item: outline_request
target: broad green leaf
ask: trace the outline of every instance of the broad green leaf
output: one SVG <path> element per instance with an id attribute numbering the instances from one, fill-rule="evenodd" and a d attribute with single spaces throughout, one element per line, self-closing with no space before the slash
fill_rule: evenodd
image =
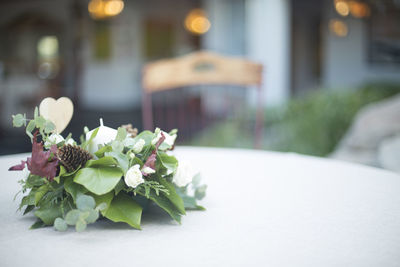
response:
<path id="1" fill-rule="evenodd" d="M 178 163 L 177 159 L 173 156 L 167 155 L 167 154 L 163 152 L 159 152 L 161 153 L 158 153 L 158 157 L 159 161 L 163 167 L 170 171 L 171 172 L 175 172 L 178 165 Z"/>
<path id="2" fill-rule="evenodd" d="M 116 140 L 121 141 L 122 141 L 126 138 L 127 134 L 127 132 L 125 128 L 119 127 L 117 131 L 117 133 Z"/>
<path id="3" fill-rule="evenodd" d="M 117 165 L 117 161 L 112 157 L 108 156 L 109 157 L 103 157 L 97 160 L 89 160 L 85 165 L 85 167 L 102 167 L 115 166 Z"/>
<path id="4" fill-rule="evenodd" d="M 137 135 L 134 139 L 135 143 L 140 139 L 142 139 L 144 140 L 146 145 L 148 145 L 152 143 L 150 142 L 154 139 L 155 135 L 153 132 L 146 130 Z"/>
<path id="5" fill-rule="evenodd" d="M 78 196 L 84 194 L 89 191 L 86 188 L 80 184 L 74 183 L 73 178 L 67 178 L 69 179 L 65 179 L 64 186 L 65 190 L 71 195 L 74 201 L 75 203 L 76 201 Z"/>
<path id="6" fill-rule="evenodd" d="M 81 232 L 85 230 L 87 226 L 86 222 L 83 220 L 78 220 L 75 227 L 77 232 Z"/>
<path id="7" fill-rule="evenodd" d="M 162 178 L 158 178 L 157 181 L 166 188 L 169 192 L 169 194 L 162 193 L 166 198 L 170 200 L 172 204 L 176 207 L 179 212 L 184 215 L 186 214 L 183 201 L 182 199 L 177 193 L 174 186 L 169 182 L 165 180 L 167 179 Z"/>
<path id="8" fill-rule="evenodd" d="M 87 149 L 87 147 L 92 140 L 96 137 L 100 127 L 99 127 L 95 129 L 92 133 L 89 139 L 84 141 L 81 146 L 83 149 Z"/>
<path id="9" fill-rule="evenodd" d="M 62 217 L 63 215 L 60 208 L 60 205 L 57 205 L 53 203 L 49 203 L 49 204 L 42 206 L 36 211 L 35 212 L 34 214 L 39 218 L 47 225 L 53 225 L 54 221 L 57 217 Z"/>
<path id="10" fill-rule="evenodd" d="M 81 212 L 79 210 L 75 209 L 73 209 L 66 214 L 65 219 L 66 223 L 69 225 L 75 225 L 77 222 L 80 216 Z"/>
<path id="11" fill-rule="evenodd" d="M 117 184 L 121 178 L 123 174 L 119 168 L 113 167 L 103 167 L 101 168 L 84 168 L 79 170 L 76 174 L 74 178 L 74 182 L 82 185 L 91 192 L 98 195 L 102 195 L 107 193 L 114 189 Z"/>
<path id="12" fill-rule="evenodd" d="M 105 214 L 105 217 L 115 222 L 124 222 L 137 229 L 140 229 L 140 224 L 142 211 L 142 207 L 133 200 L 130 196 L 123 192 L 115 196 Z"/>
<path id="13" fill-rule="evenodd" d="M 155 192 L 152 191 L 151 190 L 149 199 L 156 203 L 158 206 L 168 213 L 171 217 L 172 218 L 179 223 L 181 223 L 181 215 L 180 213 L 174 205 L 167 199 L 165 195 L 161 194 L 157 196 L 155 193 Z M 139 192 L 137 193 L 140 194 L 143 196 L 145 196 L 145 195 Z"/>
<path id="14" fill-rule="evenodd" d="M 33 205 L 28 205 L 24 211 L 23 214 L 24 215 L 28 213 L 34 209 L 36 207 Z"/>
<path id="15" fill-rule="evenodd" d="M 109 192 L 109 193 L 102 195 L 98 195 L 92 194 L 92 196 L 95 200 L 97 206 L 104 204 L 106 205 L 106 207 L 101 209 L 99 208 L 103 216 L 105 216 L 104 215 L 109 207 L 110 207 L 110 204 L 114 197 L 114 193 L 113 192 Z"/>
<path id="16" fill-rule="evenodd" d="M 108 157 L 113 157 L 117 161 L 120 168 L 125 172 L 128 170 L 129 164 L 129 160 L 127 155 L 119 152 L 120 153 L 114 151 L 110 152 L 106 152 L 104 155 Z"/>
<path id="17" fill-rule="evenodd" d="M 90 196 L 81 194 L 77 197 L 76 204 L 78 209 L 82 211 L 87 211 L 95 208 L 96 204 L 94 198 Z"/>
<path id="18" fill-rule="evenodd" d="M 124 148 L 124 146 L 122 142 L 115 140 L 111 143 L 111 146 L 113 150 L 113 152 L 118 153 L 122 153 L 122 152 Z"/>
<path id="19" fill-rule="evenodd" d="M 61 218 L 56 218 L 54 222 L 54 228 L 58 231 L 66 231 L 68 228 L 68 226 L 66 222 Z"/>
<path id="20" fill-rule="evenodd" d="M 123 179 L 121 179 L 115 187 L 114 190 L 116 196 L 121 190 L 123 190 L 125 187 L 125 183 Z"/>

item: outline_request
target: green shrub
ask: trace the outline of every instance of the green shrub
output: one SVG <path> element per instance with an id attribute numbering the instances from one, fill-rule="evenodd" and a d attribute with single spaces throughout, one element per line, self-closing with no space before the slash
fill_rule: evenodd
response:
<path id="1" fill-rule="evenodd" d="M 300 98 L 291 100 L 283 107 L 265 110 L 265 127 L 263 145 L 264 149 L 280 151 L 288 151 L 319 156 L 324 156 L 332 152 L 351 124 L 354 117 L 361 108 L 366 105 L 400 93 L 400 85 L 394 85 L 381 83 L 367 85 L 357 90 L 319 90 Z M 211 127 L 192 140 L 189 144 L 211 146 L 251 148 L 253 143 L 253 130 L 254 120 L 241 118 L 236 120 L 230 120 Z"/>

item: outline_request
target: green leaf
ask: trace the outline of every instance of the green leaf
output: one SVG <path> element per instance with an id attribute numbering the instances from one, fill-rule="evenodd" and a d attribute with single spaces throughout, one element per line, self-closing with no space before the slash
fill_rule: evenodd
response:
<path id="1" fill-rule="evenodd" d="M 46 133 L 50 133 L 54 131 L 55 130 L 55 126 L 53 122 L 47 120 L 44 126 L 44 130 Z"/>
<path id="2" fill-rule="evenodd" d="M 111 145 L 112 148 L 114 152 L 119 153 L 121 153 L 123 151 L 124 147 L 123 143 L 119 141 L 116 140 L 112 142 Z"/>
<path id="3" fill-rule="evenodd" d="M 46 119 L 42 116 L 40 116 L 35 119 L 36 128 L 40 128 L 40 129 L 44 128 L 46 121 Z"/>
<path id="4" fill-rule="evenodd" d="M 13 121 L 13 127 L 22 127 L 26 123 L 24 115 L 20 114 L 16 114 L 18 115 L 12 115 Z"/>
<path id="5" fill-rule="evenodd" d="M 65 190 L 71 195 L 74 201 L 75 203 L 76 201 L 78 196 L 84 194 L 89 191 L 86 188 L 80 184 L 74 183 L 73 178 L 67 178 L 69 179 L 65 179 L 64 186 Z"/>
<path id="6" fill-rule="evenodd" d="M 41 186 L 36 190 L 35 195 L 35 205 L 37 205 L 42 198 L 49 190 L 49 186 L 50 185 L 46 184 Z"/>
<path id="7" fill-rule="evenodd" d="M 46 225 L 43 221 L 42 222 L 39 218 L 35 223 L 31 225 L 29 229 L 36 229 L 41 228 L 46 226 Z"/>
<path id="8" fill-rule="evenodd" d="M 81 232 L 85 230 L 87 226 L 86 222 L 83 220 L 78 220 L 75 227 L 77 232 Z"/>
<path id="9" fill-rule="evenodd" d="M 206 193 L 207 185 L 203 185 L 196 188 L 195 193 L 195 198 L 199 200 L 203 199 L 205 197 Z"/>
<path id="10" fill-rule="evenodd" d="M 130 197 L 126 193 L 122 192 L 116 196 L 115 196 L 105 214 L 105 217 L 115 222 L 124 222 L 137 229 L 140 229 L 140 224 L 142 211 L 142 207 L 138 204 Z"/>
<path id="11" fill-rule="evenodd" d="M 113 150 L 111 146 L 107 145 L 102 147 L 94 153 L 98 158 L 100 158 L 104 157 L 105 152 L 111 152 Z"/>
<path id="12" fill-rule="evenodd" d="M 94 223 L 99 217 L 99 212 L 96 210 L 93 209 L 88 211 L 89 212 L 88 217 L 84 220 L 88 223 Z"/>
<path id="13" fill-rule="evenodd" d="M 171 172 L 175 172 L 177 168 L 178 164 L 178 163 L 177 159 L 173 156 L 167 155 L 166 153 L 162 152 L 160 153 L 158 153 L 158 155 L 159 163 L 165 168 Z"/>
<path id="14" fill-rule="evenodd" d="M 103 157 L 97 160 L 89 160 L 85 165 L 85 167 L 104 167 L 115 166 L 118 164 L 116 160 L 112 157 L 108 156 L 109 157 Z"/>
<path id="15" fill-rule="evenodd" d="M 63 215 L 60 208 L 60 205 L 58 205 L 54 203 L 49 203 L 45 205 L 40 207 L 34 214 L 39 218 L 47 225 L 53 225 L 54 221 L 57 217 L 62 217 Z"/>
<path id="16" fill-rule="evenodd" d="M 96 204 L 94 198 L 90 196 L 86 195 L 80 195 L 77 197 L 76 204 L 78 209 L 82 211 L 87 211 L 95 208 Z"/>
<path id="17" fill-rule="evenodd" d="M 24 215 L 28 213 L 34 209 L 36 207 L 33 205 L 28 205 L 24 211 L 23 214 Z"/>
<path id="18" fill-rule="evenodd" d="M 135 143 L 140 139 L 142 139 L 144 140 L 146 145 L 148 145 L 152 143 L 150 142 L 154 139 L 155 135 L 153 132 L 146 130 L 137 135 L 134 139 Z"/>
<path id="19" fill-rule="evenodd" d="M 117 133 L 116 140 L 121 141 L 122 141 L 126 138 L 127 134 L 127 132 L 125 128 L 119 127 L 117 131 Z"/>
<path id="20" fill-rule="evenodd" d="M 77 222 L 80 216 L 81 212 L 79 210 L 75 209 L 73 209 L 66 214 L 65 219 L 66 223 L 69 225 L 75 225 Z"/>
<path id="21" fill-rule="evenodd" d="M 185 209 L 190 210 L 205 210 L 205 208 L 197 204 L 196 198 L 189 196 L 183 196 L 182 198 L 184 202 L 185 208 Z"/>
<path id="22" fill-rule="evenodd" d="M 112 201 L 114 197 L 114 193 L 113 192 L 109 192 L 109 193 L 102 195 L 98 195 L 92 194 L 92 196 L 95 200 L 97 207 L 96 209 L 100 210 L 103 216 L 108 211 L 106 210 L 110 207 L 111 201 Z M 106 206 L 105 208 L 98 208 L 103 204 L 107 205 Z"/>
<path id="23" fill-rule="evenodd" d="M 107 204 L 103 202 L 104 203 L 99 204 L 95 209 L 95 210 L 100 211 L 105 211 L 107 208 Z"/>
<path id="24" fill-rule="evenodd" d="M 96 137 L 99 130 L 99 127 L 95 129 L 92 133 L 89 139 L 90 140 L 86 140 L 83 144 L 82 142 L 82 148 L 85 149 L 86 149 L 90 142 Z"/>
<path id="25" fill-rule="evenodd" d="M 155 192 L 152 191 L 151 190 L 149 199 L 156 203 L 158 206 L 168 213 L 171 217 L 172 218 L 179 223 L 181 223 L 181 215 L 179 211 L 177 209 L 166 197 L 166 196 L 161 194 L 157 196 L 155 193 Z M 137 192 L 143 196 L 145 195 L 140 192 Z"/>
<path id="26" fill-rule="evenodd" d="M 129 160 L 127 155 L 120 152 L 117 152 L 113 151 L 111 152 L 107 152 L 106 151 L 105 156 L 110 157 L 112 157 L 117 160 L 119 167 L 125 172 L 128 170 L 129 166 Z"/>
<path id="27" fill-rule="evenodd" d="M 74 182 L 82 185 L 91 192 L 98 195 L 102 195 L 107 193 L 114 189 L 115 186 L 117 185 L 123 174 L 119 168 L 113 167 L 103 167 L 101 168 L 84 168 L 79 170 L 76 174 L 74 178 Z"/>
<path id="28" fill-rule="evenodd" d="M 68 226 L 66 222 L 61 218 L 56 218 L 54 222 L 54 228 L 58 231 L 66 231 L 68 228 Z"/>
<path id="29" fill-rule="evenodd" d="M 28 124 L 26 128 L 26 132 L 29 136 L 29 133 L 31 136 L 31 132 L 35 129 L 35 121 L 33 120 L 31 120 Z"/>
<path id="30" fill-rule="evenodd" d="M 120 179 L 120 180 L 117 185 L 116 185 L 114 189 L 115 195 L 116 195 L 122 190 L 125 188 L 125 183 L 123 179 Z"/>
<path id="31" fill-rule="evenodd" d="M 39 115 L 39 111 L 37 105 L 34 110 L 34 119 L 36 119 Z"/>
<path id="32" fill-rule="evenodd" d="M 182 199 L 177 193 L 175 189 L 174 185 L 173 185 L 165 179 L 163 178 L 159 178 L 157 181 L 162 185 L 168 190 L 169 194 L 167 194 L 163 193 L 167 199 L 169 199 L 171 202 L 177 209 L 180 213 L 184 215 L 186 214 L 183 201 Z"/>

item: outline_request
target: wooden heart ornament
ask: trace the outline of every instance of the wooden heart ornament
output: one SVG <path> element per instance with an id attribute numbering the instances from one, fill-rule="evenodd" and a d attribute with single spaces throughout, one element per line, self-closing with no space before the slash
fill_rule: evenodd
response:
<path id="1" fill-rule="evenodd" d="M 51 121 L 55 124 L 56 129 L 56 133 L 60 134 L 68 125 L 72 118 L 73 112 L 73 104 L 70 99 L 66 97 L 62 97 L 56 100 L 50 97 L 46 97 L 48 98 L 43 99 L 39 106 L 39 113 L 45 118 Z"/>

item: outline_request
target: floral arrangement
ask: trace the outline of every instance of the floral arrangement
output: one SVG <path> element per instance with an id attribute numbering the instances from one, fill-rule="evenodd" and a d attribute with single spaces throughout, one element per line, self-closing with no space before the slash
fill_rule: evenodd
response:
<path id="1" fill-rule="evenodd" d="M 105 218 L 114 222 L 124 222 L 136 229 L 140 229 L 142 211 L 147 209 L 148 205 L 155 205 L 167 212 L 179 224 L 187 209 L 204 210 L 197 202 L 205 196 L 206 185 L 200 185 L 200 178 L 188 163 L 176 159 L 170 152 L 174 147 L 174 143 L 177 136 L 177 129 L 167 133 L 157 128 L 154 132 L 144 131 L 140 133 L 130 125 L 123 125 L 116 130 L 103 125 L 102 120 L 99 127 L 91 131 L 86 126 L 79 143 L 74 140 L 71 135 L 64 137 L 55 132 L 55 124 L 41 115 L 36 107 L 33 119 L 29 120 L 22 114 L 13 115 L 13 127 L 26 127 L 26 132 L 32 142 L 32 155 L 18 165 L 12 167 L 8 170 L 19 170 L 25 173 L 24 177 L 20 182 L 23 195 L 19 208 L 24 209 L 23 214 L 32 212 L 38 219 L 30 228 L 36 228 L 52 224 L 58 232 L 67 230 L 69 225 L 75 227 L 77 232 L 85 230 L 88 224 L 93 223 L 100 218 Z"/>

